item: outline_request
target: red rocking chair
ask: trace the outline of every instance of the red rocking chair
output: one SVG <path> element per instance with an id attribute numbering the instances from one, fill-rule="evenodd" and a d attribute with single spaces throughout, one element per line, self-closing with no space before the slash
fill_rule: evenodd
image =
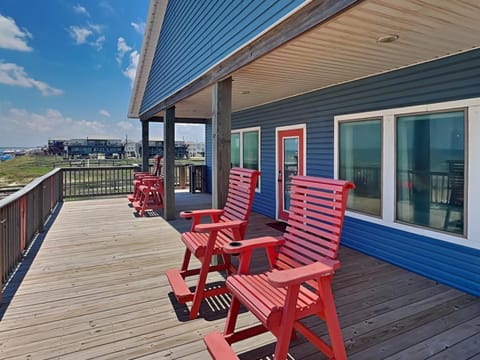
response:
<path id="1" fill-rule="evenodd" d="M 239 273 L 228 277 L 226 283 L 233 296 L 223 334 L 216 332 L 208 334 L 204 339 L 210 353 L 214 359 L 239 359 L 229 345 L 235 342 L 269 331 L 277 338 L 274 359 L 283 360 L 287 358 L 290 341 L 296 330 L 317 347 L 331 359 L 346 359 L 346 354 L 331 287 L 334 272 L 340 265 L 337 255 L 349 189 L 354 189 L 353 183 L 347 181 L 326 179 L 304 176 L 292 177 L 291 198 L 287 227 L 282 238 L 266 237 L 230 243 L 223 248 L 226 254 L 240 253 Z M 262 274 L 249 274 L 249 264 L 252 250 L 261 247 L 266 249 L 271 270 Z M 325 321 L 330 340 L 330 344 L 313 333 L 301 320 L 312 315 L 316 315 Z M 240 307 L 241 303 L 258 318 L 261 324 L 235 332 L 235 326 Z"/>
<path id="2" fill-rule="evenodd" d="M 140 190 L 140 186 L 144 185 L 144 180 L 151 178 L 155 178 L 161 175 L 162 163 L 162 156 L 157 155 L 154 160 L 154 164 L 152 172 L 135 172 L 134 175 L 133 185 L 134 187 L 133 193 L 128 195 L 127 199 L 132 203 L 139 200 L 141 194 Z"/>
<path id="3" fill-rule="evenodd" d="M 215 271 L 225 271 L 229 274 L 236 270 L 231 266 L 230 255 L 222 253 L 222 246 L 230 242 L 243 239 L 245 234 L 256 188 L 259 171 L 239 168 L 232 168 L 229 177 L 229 188 L 226 205 L 223 210 L 217 209 L 186 211 L 180 213 L 180 217 L 192 219 L 191 231 L 183 233 L 181 238 L 186 247 L 183 263 L 180 270 L 176 269 L 167 270 L 166 276 L 179 303 L 193 302 L 190 311 L 190 319 L 195 319 L 198 315 L 202 300 L 206 297 L 223 294 L 227 292 L 226 286 L 207 290 L 205 288 L 208 273 Z M 198 274 L 198 279 L 194 292 L 190 291 L 184 278 Z M 201 263 L 201 268 L 189 269 L 189 264 L 192 253 Z M 214 255 L 222 255 L 224 264 L 216 265 L 211 265 L 211 260 Z M 200 219 L 205 216 L 211 216 L 212 223 L 200 224 Z"/>
<path id="4" fill-rule="evenodd" d="M 138 192 L 139 194 L 137 200 L 133 201 L 132 205 L 142 218 L 147 210 L 158 210 L 163 208 L 164 188 L 163 177 L 147 177 L 142 179 L 142 183 L 139 187 Z"/>

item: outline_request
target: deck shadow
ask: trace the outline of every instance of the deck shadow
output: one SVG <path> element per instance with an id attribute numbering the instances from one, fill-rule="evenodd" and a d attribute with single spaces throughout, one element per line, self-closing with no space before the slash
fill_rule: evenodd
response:
<path id="1" fill-rule="evenodd" d="M 31 266 L 48 232 L 55 221 L 63 206 L 63 202 L 59 202 L 54 209 L 44 225 L 43 231 L 38 233 L 24 254 L 22 259 L 11 277 L 3 289 L 3 294 L 2 301 L 0 304 L 0 322 L 2 319 L 23 280 Z"/>

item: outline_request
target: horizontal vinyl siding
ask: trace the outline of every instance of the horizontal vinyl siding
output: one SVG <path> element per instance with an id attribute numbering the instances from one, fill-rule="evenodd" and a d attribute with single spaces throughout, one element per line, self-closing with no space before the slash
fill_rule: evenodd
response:
<path id="1" fill-rule="evenodd" d="M 141 112 L 145 111 L 175 92 L 205 72 L 215 64 L 251 40 L 304 2 L 304 0 L 213 0 L 207 1 L 187 0 L 169 0 L 166 12 L 149 77 L 142 105 Z"/>
<path id="2" fill-rule="evenodd" d="M 253 206 L 253 210 L 275 218 L 275 189 L 276 185 L 275 162 L 275 127 L 306 123 L 307 141 L 307 175 L 333 177 L 333 156 L 334 116 L 337 115 L 480 97 L 480 49 L 435 61 L 328 88 L 233 114 L 232 121 L 233 129 L 260 125 L 262 137 L 261 154 L 262 173 L 261 192 L 256 194 Z M 343 244 L 476 295 L 480 295 L 480 252 L 476 250 L 355 219 L 347 218 L 344 229 Z M 476 214 L 469 214 L 473 222 Z M 469 201 L 479 201 L 480 199 L 469 199 Z"/>

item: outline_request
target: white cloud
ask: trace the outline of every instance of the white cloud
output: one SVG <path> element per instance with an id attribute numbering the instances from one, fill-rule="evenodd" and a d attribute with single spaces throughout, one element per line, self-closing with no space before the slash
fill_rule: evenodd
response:
<path id="1" fill-rule="evenodd" d="M 89 13 L 84 6 L 82 6 L 79 4 L 73 6 L 73 9 L 76 13 L 84 15 L 89 17 L 90 15 Z"/>
<path id="2" fill-rule="evenodd" d="M 25 29 L 21 29 L 16 25 L 15 20 L 9 17 L 6 17 L 0 14 L 0 48 L 22 51 L 32 51 L 32 48 L 27 44 L 27 40 L 32 38 L 32 34 Z"/>
<path id="3" fill-rule="evenodd" d="M 144 34 L 145 26 L 146 24 L 143 22 L 138 23 L 132 22 L 131 21 L 131 26 L 133 27 L 135 31 L 142 35 Z"/>
<path id="4" fill-rule="evenodd" d="M 117 123 L 117 126 L 124 131 L 130 131 L 135 129 L 134 122 L 134 121 L 129 120 L 131 121 L 124 120 L 126 121 L 121 121 Z"/>
<path id="5" fill-rule="evenodd" d="M 133 86 L 133 83 L 136 75 L 139 59 L 139 54 L 137 50 L 135 50 L 131 52 L 129 56 L 130 62 L 126 69 L 123 72 L 124 75 L 131 80 Z"/>
<path id="6" fill-rule="evenodd" d="M 127 44 L 124 38 L 123 37 L 119 37 L 117 41 L 117 54 L 116 59 L 118 64 L 121 65 L 124 55 L 128 52 L 132 50 L 133 49 L 129 46 Z"/>
<path id="7" fill-rule="evenodd" d="M 70 26 L 69 31 L 70 35 L 74 40 L 76 44 L 82 44 L 87 43 L 87 40 L 93 33 L 90 29 L 86 28 L 82 28 L 78 26 Z"/>
<path id="8" fill-rule="evenodd" d="M 111 117 L 111 115 L 107 110 L 103 109 L 101 109 L 100 111 L 99 109 L 99 114 L 106 117 Z"/>
<path id="9" fill-rule="evenodd" d="M 93 134 L 110 136 L 109 126 L 99 121 L 75 120 L 62 114 L 61 112 L 55 109 L 49 109 L 42 113 L 31 112 L 24 109 L 10 108 L 0 112 L 0 122 L 2 125 L 2 132 L 0 132 L 0 143 L 5 146 L 35 146 L 46 145 L 49 138 L 84 138 Z"/>
<path id="10" fill-rule="evenodd" d="M 46 83 L 32 78 L 27 74 L 24 68 L 15 64 L 11 63 L 0 63 L 0 83 L 13 86 L 17 86 L 27 88 L 36 88 L 45 96 L 60 95 L 64 92 L 62 90 L 52 87 Z"/>
<path id="11" fill-rule="evenodd" d="M 183 140 L 188 141 L 205 142 L 205 125 L 201 124 L 185 124 L 181 123 L 175 125 L 175 133 L 176 139 L 180 139 Z"/>
<path id="12" fill-rule="evenodd" d="M 104 0 L 101 1 L 97 4 L 108 12 L 108 13 L 115 14 L 116 12 L 114 8 L 108 1 Z"/>
<path id="13" fill-rule="evenodd" d="M 103 44 L 106 39 L 102 33 L 103 29 L 102 25 L 88 23 L 86 26 L 70 26 L 67 31 L 68 31 L 71 37 L 77 45 L 87 44 L 95 48 L 99 51 L 103 48 Z"/>
<path id="14" fill-rule="evenodd" d="M 106 39 L 105 36 L 101 35 L 103 36 L 98 37 L 91 45 L 97 49 L 97 51 L 98 51 L 102 50 L 103 46 L 103 42 L 104 43 Z"/>

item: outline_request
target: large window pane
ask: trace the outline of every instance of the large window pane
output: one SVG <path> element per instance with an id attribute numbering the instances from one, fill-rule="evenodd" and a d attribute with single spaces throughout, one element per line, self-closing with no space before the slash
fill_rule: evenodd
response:
<path id="1" fill-rule="evenodd" d="M 240 161 L 240 134 L 238 133 L 232 133 L 231 136 L 231 161 L 232 167 L 239 167 L 241 166 Z"/>
<path id="2" fill-rule="evenodd" d="M 464 234 L 464 192 L 465 134 L 465 115 L 463 111 L 404 116 L 397 117 L 397 172 L 396 176 L 397 188 L 396 214 L 397 220 L 417 225 L 459 234 Z"/>
<path id="3" fill-rule="evenodd" d="M 350 192 L 347 206 L 350 209 L 375 215 L 381 215 L 381 157 L 382 151 L 381 144 L 382 132 L 380 119 L 374 119 L 372 120 L 366 120 L 350 122 L 340 122 L 339 127 L 339 178 L 354 181 L 356 187 L 354 191 Z"/>
<path id="4" fill-rule="evenodd" d="M 245 168 L 257 170 L 259 169 L 259 160 L 258 155 L 259 153 L 258 148 L 259 144 L 258 131 L 249 131 L 243 133 L 243 167 Z"/>

